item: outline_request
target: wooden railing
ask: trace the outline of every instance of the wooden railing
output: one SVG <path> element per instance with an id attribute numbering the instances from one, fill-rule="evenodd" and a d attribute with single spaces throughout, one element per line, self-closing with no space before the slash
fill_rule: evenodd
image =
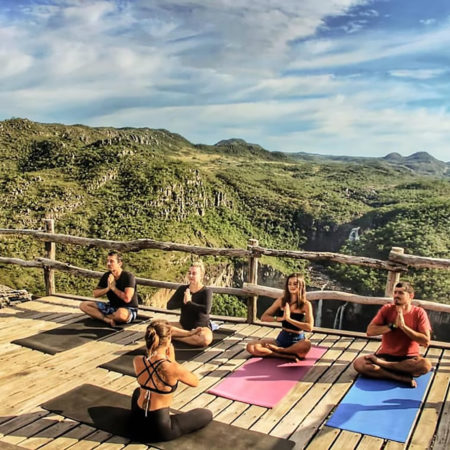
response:
<path id="1" fill-rule="evenodd" d="M 316 291 L 307 293 L 308 300 L 330 299 L 363 304 L 382 304 L 390 302 L 395 284 L 399 281 L 400 275 L 407 272 L 409 267 L 450 270 L 450 259 L 428 258 L 404 254 L 402 248 L 393 248 L 387 261 L 364 257 L 327 252 L 311 252 L 270 249 L 259 246 L 257 240 L 250 239 L 246 249 L 214 248 L 188 245 L 169 242 L 161 242 L 150 239 L 142 239 L 127 241 L 96 239 L 54 233 L 54 219 L 45 219 L 45 231 L 18 229 L 0 229 L 0 235 L 26 235 L 45 242 L 45 257 L 39 257 L 32 261 L 0 256 L 0 264 L 13 264 L 25 267 L 43 269 L 47 296 L 55 293 L 55 271 L 67 272 L 77 276 L 95 278 L 100 278 L 103 273 L 75 266 L 56 260 L 55 243 L 102 248 L 124 252 L 135 252 L 145 249 L 153 249 L 184 252 L 201 256 L 209 255 L 248 259 L 248 279 L 241 288 L 210 286 L 213 292 L 246 297 L 248 309 L 247 321 L 253 324 L 256 320 L 256 304 L 258 295 L 262 295 L 275 298 L 281 295 L 281 290 L 258 285 L 257 278 L 259 259 L 263 255 L 287 258 L 334 262 L 386 270 L 388 274 L 384 297 L 369 297 L 337 291 Z M 162 288 L 174 289 L 178 287 L 178 283 L 141 278 L 137 278 L 137 283 L 141 285 Z M 414 301 L 426 309 L 435 311 L 450 312 L 450 305 L 418 300 Z"/>

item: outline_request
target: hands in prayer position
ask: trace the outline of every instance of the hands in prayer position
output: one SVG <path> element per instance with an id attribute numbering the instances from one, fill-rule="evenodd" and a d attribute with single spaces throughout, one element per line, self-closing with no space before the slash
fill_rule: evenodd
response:
<path id="1" fill-rule="evenodd" d="M 184 304 L 186 304 L 192 301 L 192 296 L 189 287 L 185 290 L 183 300 Z"/>

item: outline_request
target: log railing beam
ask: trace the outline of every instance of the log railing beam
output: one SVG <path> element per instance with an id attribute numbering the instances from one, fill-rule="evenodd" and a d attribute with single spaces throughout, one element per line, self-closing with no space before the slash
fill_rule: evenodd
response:
<path id="1" fill-rule="evenodd" d="M 119 241 L 87 238 L 61 234 L 53 234 L 50 236 L 46 232 L 31 230 L 0 229 L 0 235 L 28 235 L 43 241 L 51 241 L 56 243 L 77 245 L 84 246 L 91 246 L 124 252 L 136 252 L 145 249 L 156 249 L 168 251 L 177 251 L 204 256 L 208 255 L 233 257 L 242 258 L 259 257 L 263 255 L 299 259 L 304 259 L 314 261 L 328 261 L 375 268 L 379 269 L 388 270 L 407 271 L 406 267 L 402 264 L 370 258 L 327 252 L 309 252 L 271 249 L 257 246 L 250 246 L 246 249 L 216 248 L 204 247 L 167 242 L 155 241 L 151 239 L 140 239 L 129 241 Z"/>
<path id="2" fill-rule="evenodd" d="M 166 242 L 155 241 L 151 239 L 140 239 L 129 241 L 121 241 L 98 239 L 89 238 L 60 234 L 53 234 L 50 236 L 45 232 L 33 230 L 20 230 L 0 229 L 0 235 L 27 235 L 43 241 L 84 246 L 88 247 L 90 246 L 123 252 L 135 252 L 146 249 L 156 249 L 168 251 L 179 251 L 203 256 L 207 255 L 237 257 L 245 258 L 251 256 L 250 252 L 244 249 L 218 248 L 204 247 Z"/>
<path id="3" fill-rule="evenodd" d="M 82 268 L 65 263 L 44 258 L 38 258 L 33 261 L 28 261 L 16 258 L 0 257 L 0 264 L 13 264 L 28 268 L 41 268 L 48 267 L 59 271 L 68 272 L 74 275 L 79 276 L 98 279 L 105 273 Z M 392 298 L 384 297 L 374 297 L 364 296 L 338 291 L 331 291 L 321 290 L 307 292 L 306 294 L 308 301 L 325 300 L 333 300 L 342 301 L 367 305 L 381 305 L 392 302 Z M 242 297 L 256 297 L 260 295 L 275 298 L 282 296 L 283 290 L 275 288 L 249 283 L 244 283 L 243 288 L 234 288 L 213 286 L 209 286 L 213 292 L 217 293 L 234 295 Z M 412 303 L 428 310 L 450 313 L 450 305 L 423 300 L 413 299 Z M 137 277 L 136 280 L 138 284 L 146 286 L 173 289 L 177 288 L 182 284 L 171 282 L 161 281 Z"/>
<path id="4" fill-rule="evenodd" d="M 304 259 L 312 261 L 328 261 L 351 265 L 355 265 L 369 267 L 377 269 L 390 270 L 395 270 L 401 272 L 407 271 L 407 268 L 402 264 L 366 257 L 355 256 L 329 252 L 313 252 L 301 251 L 281 250 L 258 247 L 254 247 L 253 251 L 261 255 L 289 258 L 298 259 Z"/>
<path id="5" fill-rule="evenodd" d="M 135 252 L 145 249 L 156 249 L 168 251 L 179 251 L 203 256 L 210 255 L 242 258 L 259 257 L 263 255 L 315 261 L 328 261 L 351 265 L 356 265 L 397 272 L 406 272 L 408 267 L 439 269 L 450 269 L 450 259 L 422 257 L 413 255 L 401 254 L 392 251 L 387 261 L 364 257 L 328 252 L 310 252 L 272 249 L 256 246 L 252 246 L 247 249 L 216 248 L 195 246 L 168 242 L 155 241 L 151 239 L 140 239 L 129 241 L 119 241 L 88 238 L 54 233 L 54 234 L 36 230 L 18 229 L 0 229 L 0 235 L 29 235 L 41 241 L 84 246 L 91 246 L 125 252 Z"/>
<path id="6" fill-rule="evenodd" d="M 393 262 L 416 268 L 441 269 L 450 270 L 450 259 L 438 258 L 425 257 L 399 253 L 391 251 L 389 255 L 389 260 Z"/>
<path id="7" fill-rule="evenodd" d="M 340 291 L 331 291 L 322 290 L 318 291 L 310 291 L 306 293 L 306 296 L 309 301 L 328 300 L 332 300 L 355 303 L 365 305 L 384 305 L 393 301 L 392 297 L 375 297 L 363 296 Z M 283 290 L 264 286 L 254 285 L 248 283 L 244 283 L 243 290 L 247 295 L 261 295 L 273 298 L 277 298 L 283 294 Z M 412 302 L 415 305 L 420 306 L 427 310 L 450 313 L 450 305 L 446 304 L 417 299 L 413 299 Z"/>

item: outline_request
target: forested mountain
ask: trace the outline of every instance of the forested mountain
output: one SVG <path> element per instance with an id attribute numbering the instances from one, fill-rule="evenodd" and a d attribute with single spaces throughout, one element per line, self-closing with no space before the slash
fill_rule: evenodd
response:
<path id="1" fill-rule="evenodd" d="M 0 197 L 1 207 L 0 228 L 42 228 L 42 218 L 55 217 L 56 232 L 91 237 L 124 240 L 146 238 L 207 246 L 245 247 L 249 238 L 257 238 L 262 246 L 278 248 L 337 251 L 386 259 L 392 245 L 404 247 L 406 252 L 418 255 L 449 258 L 450 182 L 443 167 L 448 165 L 422 153 L 405 158 L 391 154 L 384 158 L 343 158 L 335 161 L 330 158 L 267 151 L 258 145 L 235 139 L 221 141 L 212 146 L 192 144 L 181 136 L 166 130 L 123 128 L 92 128 L 82 125 L 38 124 L 25 119 L 13 119 L 0 122 Z M 181 280 L 190 258 L 182 253 L 146 251 L 127 256 L 131 269 L 139 275 L 156 279 Z M 381 294 L 384 288 L 385 274 L 359 268 L 334 265 L 329 267 L 317 266 L 313 268 L 358 293 Z M 409 274 L 418 289 L 417 297 L 449 302 L 450 283 L 448 272 L 422 270 Z M 41 272 L 9 265 L 0 268 L 0 283 L 38 293 L 43 291 Z M 103 268 L 104 251 L 57 245 L 57 259 L 93 269 Z M 42 256 L 42 244 L 27 238 L 1 237 L 0 254 L 30 259 Z M 208 258 L 211 276 L 238 283 L 245 261 L 234 261 Z M 57 274 L 58 290 L 88 294 L 92 287 L 92 281 Z M 264 259 L 266 269 L 282 272 L 309 265 L 304 263 Z M 357 229 L 358 240 L 348 240 L 352 229 Z"/>

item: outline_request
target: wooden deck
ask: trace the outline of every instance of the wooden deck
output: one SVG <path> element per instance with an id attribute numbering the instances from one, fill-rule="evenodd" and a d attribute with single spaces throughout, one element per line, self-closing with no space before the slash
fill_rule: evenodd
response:
<path id="1" fill-rule="evenodd" d="M 328 427 L 323 425 L 353 383 L 356 376 L 351 364 L 358 355 L 376 350 L 379 342 L 354 336 L 315 332 L 310 337 L 315 345 L 325 346 L 328 350 L 300 383 L 272 410 L 222 398 L 206 393 L 207 389 L 245 362 L 249 355 L 245 352 L 245 344 L 250 339 L 275 335 L 278 330 L 269 327 L 239 323 L 226 323 L 227 328 L 234 328 L 236 333 L 184 365 L 197 374 L 201 380 L 198 388 L 180 388 L 176 391 L 174 407 L 183 410 L 199 407 L 209 407 L 217 420 L 240 427 L 290 439 L 296 442 L 296 449 L 403 449 L 431 449 L 442 450 L 450 448 L 450 389 L 450 350 L 431 346 L 427 353 L 435 368 L 433 379 L 418 418 L 407 445 Z M 74 349 L 53 356 L 12 344 L 11 341 L 60 326 L 80 317 L 76 301 L 59 297 L 47 297 L 0 309 L 0 448 L 9 448 L 8 444 L 30 449 L 142 449 L 151 448 L 45 411 L 38 405 L 83 383 L 90 383 L 130 395 L 136 386 L 135 378 L 102 369 L 98 366 L 137 346 L 126 345 L 135 340 L 145 328 L 145 324 L 137 324 L 104 340 L 90 342 Z M 217 443 L 221 449 L 226 449 L 226 443 Z M 152 316 L 165 316 L 148 312 Z"/>

